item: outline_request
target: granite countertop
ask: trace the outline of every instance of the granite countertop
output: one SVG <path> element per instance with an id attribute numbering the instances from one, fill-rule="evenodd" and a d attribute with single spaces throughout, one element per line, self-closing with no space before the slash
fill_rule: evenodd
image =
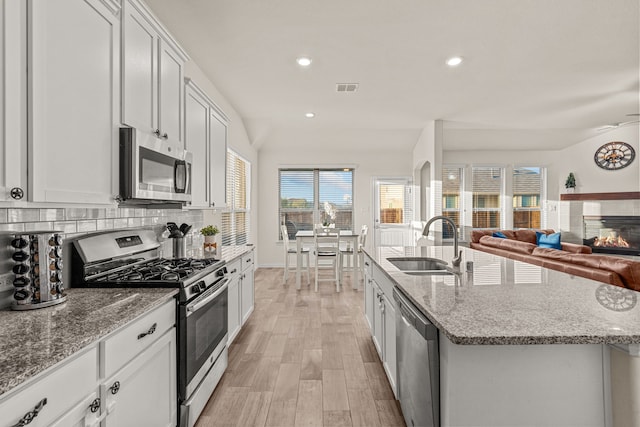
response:
<path id="1" fill-rule="evenodd" d="M 460 274 L 444 276 L 416 276 L 403 273 L 388 261 L 387 257 L 422 256 L 444 259 L 451 268 L 452 247 L 431 246 L 427 247 L 381 247 L 366 252 L 397 286 L 448 339 L 457 344 L 625 344 L 640 343 L 640 308 L 637 303 L 640 293 L 622 288 L 463 247 L 463 255 Z M 473 262 L 473 273 L 465 272 L 467 262 Z"/>
<path id="2" fill-rule="evenodd" d="M 57 306 L 26 311 L 0 310 L 0 395 L 19 385 L 43 371 L 97 341 L 143 314 L 161 305 L 177 295 L 178 289 L 140 288 L 69 288 L 67 292 L 67 301 Z"/>

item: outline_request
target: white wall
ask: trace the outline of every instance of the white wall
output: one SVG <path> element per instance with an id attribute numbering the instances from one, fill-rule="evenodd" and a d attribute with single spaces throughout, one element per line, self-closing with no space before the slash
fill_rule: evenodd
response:
<path id="1" fill-rule="evenodd" d="M 279 224 L 278 211 L 278 169 L 283 166 L 329 167 L 336 166 L 355 166 L 354 196 L 355 216 L 355 228 L 359 229 L 364 223 L 373 231 L 373 203 L 372 178 L 382 176 L 411 176 L 411 151 L 394 148 L 393 137 L 388 131 L 377 136 L 375 132 L 365 131 L 359 133 L 352 130 L 345 132 L 338 130 L 321 133 L 300 129 L 277 132 L 269 136 L 270 141 L 259 152 L 259 169 L 257 191 L 260 210 L 258 222 L 258 252 L 261 266 L 282 266 L 284 262 L 282 245 L 278 241 L 278 228 Z M 387 138 L 389 148 L 385 150 L 366 151 L 359 149 L 350 149 L 351 143 L 362 142 L 363 138 L 371 140 L 372 144 L 380 143 L 380 138 Z M 322 144 L 326 139 L 342 141 L 343 150 L 324 150 Z M 293 148 L 298 144 L 302 149 Z"/>
<path id="2" fill-rule="evenodd" d="M 554 157 L 555 165 L 557 172 L 557 186 L 564 190 L 564 183 L 569 172 L 574 172 L 577 184 L 576 191 L 577 193 L 626 192 L 640 191 L 640 148 L 639 144 L 640 132 L 640 125 L 628 125 L 601 134 L 559 151 Z M 629 144 L 636 150 L 636 158 L 631 165 L 621 170 L 613 171 L 607 171 L 597 166 L 594 161 L 594 153 L 601 145 L 614 141 L 621 141 Z"/>

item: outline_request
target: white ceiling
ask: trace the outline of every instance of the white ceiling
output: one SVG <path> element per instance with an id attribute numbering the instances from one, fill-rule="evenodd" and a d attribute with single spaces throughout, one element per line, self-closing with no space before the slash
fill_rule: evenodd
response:
<path id="1" fill-rule="evenodd" d="M 410 149 L 428 120 L 445 119 L 445 150 L 479 149 L 560 149 L 592 136 L 601 125 L 637 119 L 626 115 L 639 112 L 640 9 L 637 0 L 208 0 L 146 0 L 151 8 L 242 117 L 251 139 L 275 129 L 295 129 L 302 132 L 355 130 L 399 132 L 399 146 Z M 336 93 L 335 83 L 354 82 L 361 84 L 357 93 Z M 445 59 L 460 54 L 466 61 L 455 70 L 445 66 Z M 309 69 L 301 69 L 294 61 L 298 55 L 309 55 L 314 61 Z M 308 110 L 316 113 L 314 120 L 303 117 Z"/>

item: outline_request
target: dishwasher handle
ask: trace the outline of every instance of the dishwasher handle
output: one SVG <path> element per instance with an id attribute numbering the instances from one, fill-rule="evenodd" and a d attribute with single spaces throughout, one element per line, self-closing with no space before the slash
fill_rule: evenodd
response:
<path id="1" fill-rule="evenodd" d="M 425 316 L 418 312 L 414 304 L 407 299 L 401 292 L 394 288 L 393 295 L 397 303 L 400 315 L 402 316 L 403 320 L 413 327 L 425 340 L 437 340 L 437 328 Z"/>

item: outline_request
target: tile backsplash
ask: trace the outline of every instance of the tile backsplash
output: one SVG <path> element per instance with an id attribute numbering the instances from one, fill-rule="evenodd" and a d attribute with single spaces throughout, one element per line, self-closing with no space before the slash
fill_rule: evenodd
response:
<path id="1" fill-rule="evenodd" d="M 13 251 L 9 245 L 11 232 L 25 232 L 39 230 L 54 230 L 61 231 L 66 242 L 63 248 L 63 259 L 65 263 L 69 262 L 68 249 L 69 242 L 80 236 L 91 233 L 119 229 L 146 227 L 151 228 L 159 235 L 164 231 L 166 223 L 170 221 L 180 224 L 185 223 L 192 225 L 192 229 L 186 237 L 188 244 L 204 225 L 205 215 L 210 211 L 200 210 L 160 209 L 152 208 L 116 208 L 112 207 L 102 208 L 90 208 L 75 207 L 71 208 L 0 208 L 0 307 L 5 307 L 12 303 L 13 279 L 11 255 Z M 161 248 L 161 255 L 170 256 L 171 247 L 165 241 Z M 66 286 L 71 288 L 68 277 L 70 269 L 66 263 L 64 269 Z"/>

